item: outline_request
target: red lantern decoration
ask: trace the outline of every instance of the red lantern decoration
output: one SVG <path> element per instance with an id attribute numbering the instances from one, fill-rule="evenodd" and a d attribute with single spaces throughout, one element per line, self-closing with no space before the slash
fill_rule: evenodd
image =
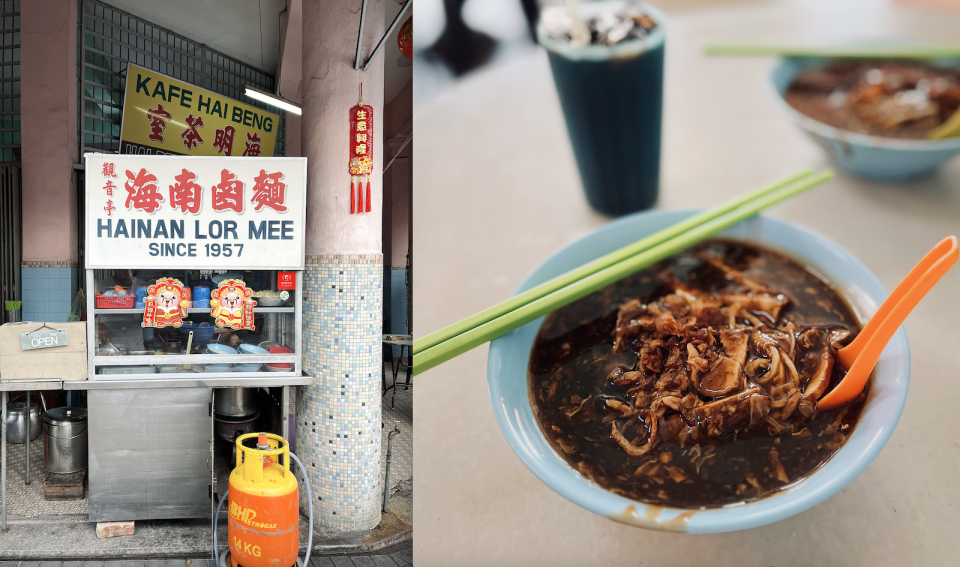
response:
<path id="1" fill-rule="evenodd" d="M 364 105 L 362 98 L 358 104 L 350 109 L 350 157 L 349 170 L 351 177 L 351 213 L 371 212 L 371 193 L 369 177 L 373 170 L 373 115 L 372 106 Z M 363 181 L 366 181 L 366 205 L 364 208 Z M 356 198 L 354 191 L 356 185 Z"/>
<path id="2" fill-rule="evenodd" d="M 411 15 L 399 30 L 397 40 L 399 50 L 404 57 L 412 60 L 412 51 L 413 45 L 412 36 L 413 26 Z"/>

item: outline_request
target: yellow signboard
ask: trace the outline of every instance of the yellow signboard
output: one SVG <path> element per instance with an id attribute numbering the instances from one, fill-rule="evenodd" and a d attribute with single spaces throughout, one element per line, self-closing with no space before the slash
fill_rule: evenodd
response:
<path id="1" fill-rule="evenodd" d="M 279 124 L 279 116 L 167 76 L 130 64 L 128 68 L 121 131 L 120 154 L 218 156 L 273 156 Z"/>

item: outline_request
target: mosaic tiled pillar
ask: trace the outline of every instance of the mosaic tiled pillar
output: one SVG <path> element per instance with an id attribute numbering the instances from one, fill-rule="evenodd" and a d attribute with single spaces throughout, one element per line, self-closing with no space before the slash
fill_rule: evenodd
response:
<path id="1" fill-rule="evenodd" d="M 307 256 L 304 286 L 304 370 L 315 378 L 315 385 L 300 388 L 297 406 L 297 444 L 299 455 L 309 472 L 313 498 L 315 525 L 328 531 L 351 532 L 375 528 L 380 522 L 382 488 L 380 474 L 381 445 L 382 299 L 382 254 L 321 254 Z"/>

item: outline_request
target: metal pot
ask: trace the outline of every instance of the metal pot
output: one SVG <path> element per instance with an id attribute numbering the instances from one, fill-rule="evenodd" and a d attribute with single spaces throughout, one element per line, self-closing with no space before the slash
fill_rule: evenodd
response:
<path id="1" fill-rule="evenodd" d="M 225 418 L 219 417 L 215 418 L 215 429 L 218 436 L 231 443 L 235 441 L 237 437 L 244 434 L 253 432 L 256 420 L 261 413 L 257 410 L 254 414 L 246 418 Z"/>
<path id="2" fill-rule="evenodd" d="M 27 401 L 11 401 L 7 406 L 7 418 L 6 429 L 9 443 L 20 444 L 25 443 L 26 439 L 28 406 Z M 30 402 L 29 406 L 30 440 L 33 441 L 39 437 L 41 430 L 41 420 L 43 413 L 40 405 L 34 402 Z M 45 403 L 41 395 L 41 402 Z"/>
<path id="3" fill-rule="evenodd" d="M 243 417 L 251 415 L 257 411 L 256 396 L 256 388 L 216 388 L 215 393 L 214 402 L 215 414 L 232 417 Z"/>
<path id="4" fill-rule="evenodd" d="M 45 464 L 47 472 L 58 473 L 71 473 L 86 469 L 88 464 L 87 409 L 75 407 L 60 407 L 47 412 L 43 420 L 45 437 L 44 442 Z"/>

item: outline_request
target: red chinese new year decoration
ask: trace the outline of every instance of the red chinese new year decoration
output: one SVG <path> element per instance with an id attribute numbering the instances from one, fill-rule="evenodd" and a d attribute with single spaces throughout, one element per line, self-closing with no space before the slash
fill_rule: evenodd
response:
<path id="1" fill-rule="evenodd" d="M 211 292 L 211 316 L 215 318 L 215 326 L 222 328 L 254 330 L 254 318 L 253 309 L 257 302 L 251 298 L 252 292 L 242 280 L 223 280 L 218 288 Z"/>
<path id="2" fill-rule="evenodd" d="M 412 16 L 406 20 L 406 21 L 399 30 L 397 40 L 400 53 L 408 59 L 412 59 L 412 48 L 413 44 L 412 37 L 413 25 L 412 21 L 413 17 Z"/>
<path id="3" fill-rule="evenodd" d="M 373 170 L 373 141 L 374 119 L 372 107 L 364 104 L 361 98 L 359 104 L 350 109 L 350 155 L 349 172 L 351 176 L 351 213 L 366 212 L 371 212 L 371 193 L 369 177 Z M 366 207 L 364 208 L 363 182 L 366 181 Z M 353 190 L 356 186 L 356 198 Z"/>
<path id="4" fill-rule="evenodd" d="M 143 318 L 142 327 L 155 327 L 160 328 L 172 326 L 179 328 L 182 324 L 182 319 L 187 316 L 186 307 L 190 306 L 189 295 L 189 288 L 185 288 L 181 281 L 171 278 L 162 278 L 157 280 L 155 284 L 148 286 L 147 290 L 149 295 L 144 299 L 145 309 Z"/>

